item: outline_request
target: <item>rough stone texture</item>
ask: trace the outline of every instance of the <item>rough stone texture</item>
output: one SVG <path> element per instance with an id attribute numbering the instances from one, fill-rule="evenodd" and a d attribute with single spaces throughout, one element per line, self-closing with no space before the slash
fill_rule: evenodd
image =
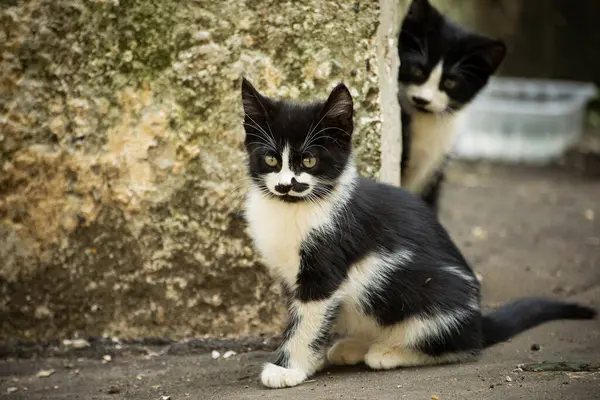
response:
<path id="1" fill-rule="evenodd" d="M 395 0 L 380 0 L 380 21 L 377 34 L 377 58 L 380 94 L 381 124 L 380 135 L 381 149 L 380 153 L 381 165 L 378 178 L 382 182 L 400 187 L 401 181 L 402 131 L 400 113 L 400 105 L 398 101 L 398 71 L 400 64 L 398 53 L 398 35 L 402 18 L 406 12 L 407 6 L 406 2 Z"/>
<path id="2" fill-rule="evenodd" d="M 356 98 L 356 146 L 362 174 L 376 175 L 379 163 L 379 121 L 378 90 L 373 45 L 378 18 L 376 2 L 332 1 L 273 1 L 78 0 L 8 0 L 0 6 L 0 261 L 0 337 L 66 337 L 109 333 L 122 336 L 164 335 L 178 337 L 206 334 L 235 334 L 277 330 L 282 320 L 278 291 L 253 252 L 242 222 L 235 217 L 245 190 L 239 79 L 243 73 L 265 94 L 302 100 L 325 96 L 330 87 L 344 79 Z"/>

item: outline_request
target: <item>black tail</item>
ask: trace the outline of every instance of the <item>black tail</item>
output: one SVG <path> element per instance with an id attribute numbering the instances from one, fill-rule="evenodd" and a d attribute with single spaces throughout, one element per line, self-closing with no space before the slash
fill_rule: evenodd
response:
<path id="1" fill-rule="evenodd" d="M 563 319 L 594 319 L 597 313 L 594 309 L 572 303 L 568 303 L 544 298 L 523 298 L 508 304 L 497 310 L 483 317 L 483 344 L 485 348 L 506 340 L 526 330 L 546 322 Z"/>

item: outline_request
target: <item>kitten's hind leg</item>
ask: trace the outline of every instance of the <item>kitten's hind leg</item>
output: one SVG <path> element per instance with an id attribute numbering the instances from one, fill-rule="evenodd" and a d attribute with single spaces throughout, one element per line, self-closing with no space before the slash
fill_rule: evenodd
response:
<path id="1" fill-rule="evenodd" d="M 378 370 L 383 369 L 392 369 L 400 367 L 410 367 L 445 364 L 458 362 L 474 358 L 474 352 L 465 352 L 447 353 L 437 356 L 433 356 L 425 353 L 418 350 L 405 347 L 391 347 L 385 344 L 377 343 L 371 346 L 365 356 L 365 362 L 370 368 Z"/>
<path id="2" fill-rule="evenodd" d="M 400 367 L 407 367 L 427 365 L 436 364 L 435 359 L 417 350 L 399 347 L 389 347 L 388 345 L 376 343 L 371 346 L 364 358 L 365 362 L 370 368 L 378 370 L 383 369 L 392 369 Z"/>
<path id="3" fill-rule="evenodd" d="M 334 365 L 354 365 L 363 362 L 366 354 L 370 347 L 370 343 L 360 338 L 352 337 L 348 337 L 337 340 L 327 353 L 327 358 L 330 363 Z"/>

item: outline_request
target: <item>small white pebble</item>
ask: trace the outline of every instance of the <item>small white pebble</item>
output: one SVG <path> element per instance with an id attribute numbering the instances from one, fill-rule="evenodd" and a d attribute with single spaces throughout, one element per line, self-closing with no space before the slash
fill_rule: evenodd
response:
<path id="1" fill-rule="evenodd" d="M 238 354 L 234 351 L 230 350 L 226 352 L 225 352 L 223 356 L 224 359 L 230 358 L 232 356 Z"/>
<path id="2" fill-rule="evenodd" d="M 595 214 L 593 210 L 591 209 L 587 209 L 584 214 L 586 219 L 590 221 L 594 221 L 595 217 Z"/>
<path id="3" fill-rule="evenodd" d="M 481 284 L 483 280 L 483 276 L 480 273 L 476 272 L 475 271 L 475 275 L 479 283 Z"/>
<path id="4" fill-rule="evenodd" d="M 211 353 L 211 355 L 212 359 L 216 360 L 217 359 L 221 356 L 220 352 L 219 352 L 215 350 L 214 349 Z"/>
<path id="5" fill-rule="evenodd" d="M 16 387 L 9 387 L 8 386 L 7 391 L 8 394 L 16 392 L 19 389 Z"/>
<path id="6" fill-rule="evenodd" d="M 519 367 L 518 367 L 514 369 L 513 372 L 523 372 L 523 369 Z"/>
<path id="7" fill-rule="evenodd" d="M 510 376 L 506 376 L 505 381 L 508 382 L 512 382 L 512 378 Z"/>
<path id="8" fill-rule="evenodd" d="M 397 388 L 402 388 L 403 385 L 397 385 Z"/>
<path id="9" fill-rule="evenodd" d="M 479 226 L 476 226 L 472 228 L 471 233 L 475 238 L 481 240 L 485 240 L 487 237 L 487 231 L 483 228 Z"/>
<path id="10" fill-rule="evenodd" d="M 74 339 L 72 340 L 67 339 L 63 340 L 63 345 L 67 347 L 70 347 L 76 349 L 80 349 L 88 347 L 90 347 L 90 343 L 86 340 L 82 339 Z"/>
<path id="11" fill-rule="evenodd" d="M 196 41 L 206 41 L 210 40 L 211 36 L 210 32 L 206 31 L 198 31 L 200 32 L 196 32 L 193 37 Z"/>
<path id="12" fill-rule="evenodd" d="M 112 357 L 109 355 L 105 355 L 104 354 L 102 363 L 105 364 L 111 361 L 112 361 Z"/>
<path id="13" fill-rule="evenodd" d="M 55 390 L 58 390 L 59 388 L 58 384 L 57 386 L 56 384 L 54 387 Z"/>
<path id="14" fill-rule="evenodd" d="M 48 377 L 55 373 L 55 370 L 53 369 L 50 369 L 46 370 L 41 370 L 35 375 L 38 377 Z"/>
<path id="15" fill-rule="evenodd" d="M 171 398 L 171 397 L 167 395 L 163 395 L 162 397 L 161 395 L 161 400 L 170 400 Z"/>

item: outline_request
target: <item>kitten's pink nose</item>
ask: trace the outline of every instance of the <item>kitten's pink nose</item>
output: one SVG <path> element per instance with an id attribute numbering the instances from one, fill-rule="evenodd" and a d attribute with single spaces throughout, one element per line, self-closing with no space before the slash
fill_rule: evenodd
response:
<path id="1" fill-rule="evenodd" d="M 412 101 L 415 105 L 420 106 L 425 106 L 431 103 L 429 102 L 432 102 L 421 97 L 413 96 L 412 99 Z"/>

